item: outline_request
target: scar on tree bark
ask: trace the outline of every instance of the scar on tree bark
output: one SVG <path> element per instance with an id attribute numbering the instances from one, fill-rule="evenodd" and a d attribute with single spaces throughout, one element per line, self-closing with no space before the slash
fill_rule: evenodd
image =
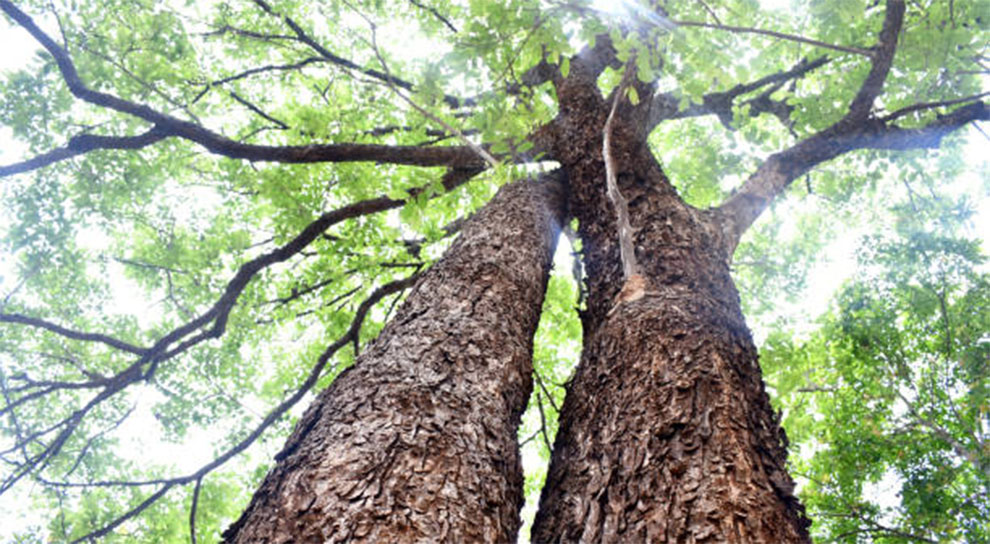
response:
<path id="1" fill-rule="evenodd" d="M 647 279 L 641 274 L 635 253 L 632 237 L 634 232 L 629 221 L 628 203 L 618 188 L 615 159 L 612 153 L 611 136 L 618 104 L 625 94 L 635 70 L 635 51 L 628 60 L 621 80 L 615 91 L 610 112 L 603 129 L 603 141 L 602 152 L 606 175 L 607 194 L 615 210 L 620 252 L 624 283 L 614 303 L 611 313 L 623 302 L 629 302 L 642 298 L 646 293 Z"/>

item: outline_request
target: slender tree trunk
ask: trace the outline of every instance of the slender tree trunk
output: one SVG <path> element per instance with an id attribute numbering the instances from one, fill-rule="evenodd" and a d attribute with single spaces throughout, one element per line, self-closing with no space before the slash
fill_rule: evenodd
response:
<path id="1" fill-rule="evenodd" d="M 532 338 L 538 321 L 564 201 L 562 183 L 557 179 L 540 183 L 522 182 L 506 186 L 468 224 L 443 258 L 417 283 L 397 314 L 364 354 L 319 395 L 302 419 L 244 514 L 224 535 L 226 542 L 252 543 L 357 542 L 512 542 L 519 530 L 523 480 L 516 437 L 518 423 L 531 391 Z"/>
<path id="2" fill-rule="evenodd" d="M 578 219 L 588 277 L 588 306 L 582 317 L 585 334 L 584 352 L 562 409 L 560 427 L 533 532 L 533 542 L 685 542 L 782 543 L 809 542 L 803 508 L 792 495 L 793 483 L 785 471 L 786 439 L 765 393 L 755 347 L 744 322 L 728 265 L 729 253 L 718 214 L 689 207 L 677 195 L 631 124 L 620 124 L 614 137 L 620 190 L 628 202 L 636 255 L 647 285 L 639 290 L 623 282 L 614 212 L 606 195 L 600 137 L 608 106 L 592 90 L 569 89 L 566 82 L 557 89 L 562 101 L 583 102 L 583 108 L 566 111 L 540 132 L 540 143 L 561 161 L 570 179 L 570 209 Z"/>

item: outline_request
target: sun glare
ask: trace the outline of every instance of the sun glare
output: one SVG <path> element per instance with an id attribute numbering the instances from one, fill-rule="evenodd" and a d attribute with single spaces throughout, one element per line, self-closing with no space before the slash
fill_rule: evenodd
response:
<path id="1" fill-rule="evenodd" d="M 628 23 L 644 24 L 659 27 L 668 30 L 672 30 L 676 27 L 671 20 L 636 0 L 594 0 L 591 5 L 592 9 Z"/>

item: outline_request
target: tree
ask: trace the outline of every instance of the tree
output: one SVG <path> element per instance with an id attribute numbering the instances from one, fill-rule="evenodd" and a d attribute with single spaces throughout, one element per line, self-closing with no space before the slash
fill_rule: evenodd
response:
<path id="1" fill-rule="evenodd" d="M 785 403 L 794 408 L 810 403 L 822 406 L 816 410 L 790 409 L 791 421 L 784 420 L 792 443 L 815 451 L 795 469 L 810 482 L 803 498 L 817 512 L 823 533 L 841 541 L 863 535 L 881 542 L 980 542 L 988 540 L 988 463 L 985 419 L 988 379 L 987 275 L 977 269 L 986 260 L 975 242 L 959 238 L 954 218 L 966 208 L 950 201 L 919 197 L 910 208 L 914 217 L 897 226 L 896 234 L 874 235 L 861 255 L 860 274 L 840 291 L 836 311 L 825 316 L 825 325 L 802 343 L 780 334 L 769 341 L 762 358 Z M 892 479 L 902 481 L 897 504 L 884 503 L 868 492 L 869 485 L 880 485 Z"/>
<path id="2" fill-rule="evenodd" d="M 457 541 L 509 541 L 518 533 L 523 479 L 515 435 L 532 388 L 532 344 L 563 209 L 563 193 L 559 180 L 541 185 L 517 184 L 508 185 L 465 226 L 464 233 L 424 276 L 370 350 L 337 377 L 305 413 L 243 517 L 224 534 L 227 542 L 452 540 Z"/>
<path id="3" fill-rule="evenodd" d="M 890 194 L 884 170 L 901 170 L 955 131 L 990 116 L 982 91 L 986 22 L 978 2 L 809 3 L 794 13 L 760 12 L 751 2 L 625 3 L 618 13 L 584 3 L 515 1 L 433 5 L 415 0 L 326 6 L 261 0 L 200 6 L 88 3 L 64 7 L 0 0 L 4 14 L 43 47 L 33 72 L 15 72 L 4 82 L 0 119 L 28 148 L 27 158 L 0 167 L 13 220 L 4 241 L 17 258 L 17 278 L 0 310 L 6 471 L 1 491 L 34 480 L 58 513 L 48 529 L 56 539 L 177 537 L 220 532 L 244 503 L 227 499 L 258 481 L 251 474 L 214 472 L 274 431 L 288 432 L 287 414 L 311 389 L 327 387 L 300 421 L 244 515 L 226 534 L 231 540 L 270 537 L 363 539 L 405 538 L 509 541 L 518 529 L 522 483 L 514 443 L 519 414 L 532 388 L 529 365 L 536 366 L 536 412 L 558 407 L 562 371 L 529 359 L 552 244 L 554 193 L 512 183 L 471 219 L 463 221 L 505 182 L 555 168 L 582 248 L 582 359 L 570 379 L 532 536 L 535 541 L 809 541 L 808 522 L 788 474 L 787 441 L 767 395 L 733 276 L 733 261 L 781 254 L 756 218 L 789 194 L 837 202 Z M 129 417 L 153 391 L 153 415 L 171 439 L 204 425 L 227 428 L 213 459 L 179 476 L 115 453 Z M 127 278 L 160 297 L 154 324 L 114 311 L 111 285 Z M 394 320 L 377 303 L 416 283 Z M 561 316 L 567 290 L 551 285 L 545 314 Z M 409 38 L 438 51 L 428 59 L 399 54 Z M 448 369 L 450 390 L 423 388 L 436 369 Z M 464 232 L 436 265 L 420 274 L 464 223 Z M 435 346 L 420 343 L 440 330 L 455 331 Z M 487 298 L 499 303 L 464 310 L 464 302 Z M 353 533 L 327 535 L 336 518 Z M 553 422 L 539 428 L 548 451 Z M 764 272 L 734 270 L 743 283 Z M 175 522 L 188 506 L 188 529 Z M 918 424 L 934 414 L 918 406 Z"/>

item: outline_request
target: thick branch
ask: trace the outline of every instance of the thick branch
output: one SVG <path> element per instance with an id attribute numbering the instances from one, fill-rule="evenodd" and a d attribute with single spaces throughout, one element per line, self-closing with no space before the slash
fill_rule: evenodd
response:
<path id="1" fill-rule="evenodd" d="M 14 313 L 0 313 L 0 323 L 10 323 L 26 325 L 47 330 L 63 337 L 75 340 L 101 343 L 116 349 L 138 355 L 144 355 L 149 349 L 137 346 L 110 336 L 96 333 L 89 333 L 72 330 L 44 320 Z"/>
<path id="2" fill-rule="evenodd" d="M 0 167 L 0 177 L 23 173 L 48 166 L 98 149 L 121 149 L 132 150 L 146 147 L 163 139 L 167 136 L 154 128 L 139 135 L 118 137 L 84 134 L 71 138 L 67 145 L 42 154 L 27 160 Z"/>
<path id="3" fill-rule="evenodd" d="M 892 64 L 897 45 L 898 36 L 903 24 L 905 5 L 903 0 L 888 0 L 886 4 L 885 18 L 872 58 L 872 66 L 870 71 L 851 104 L 846 119 L 850 121 L 865 119 L 869 114 L 875 100 L 882 91 L 883 86 Z"/>
<path id="4" fill-rule="evenodd" d="M 229 139 L 198 125 L 157 111 L 146 105 L 125 100 L 110 94 L 90 89 L 81 80 L 68 54 L 33 22 L 31 18 L 7 0 L 0 0 L 0 8 L 26 30 L 53 56 L 72 95 L 92 104 L 137 117 L 155 125 L 155 129 L 163 135 L 183 138 L 199 144 L 214 153 L 232 158 L 290 163 L 371 161 L 422 166 L 446 166 L 458 168 L 467 168 L 485 165 L 468 146 L 452 147 L 389 146 L 365 144 L 336 144 L 297 146 L 270 146 L 247 144 Z"/>
<path id="5" fill-rule="evenodd" d="M 667 93 L 660 93 L 653 96 L 647 130 L 651 130 L 664 120 L 694 117 L 713 114 L 718 116 L 723 125 L 729 127 L 732 120 L 732 110 L 734 101 L 741 96 L 767 86 L 771 86 L 771 91 L 779 85 L 791 80 L 798 79 L 829 62 L 829 57 L 823 56 L 809 62 L 805 58 L 789 70 L 777 72 L 748 83 L 738 84 L 726 91 L 704 94 L 702 104 L 693 104 L 685 109 L 678 109 L 678 99 Z M 755 116 L 765 112 L 777 114 L 780 107 L 789 108 L 786 104 L 776 102 L 762 95 L 745 102 L 751 105 L 750 115 Z"/>
<path id="6" fill-rule="evenodd" d="M 905 149 L 937 146 L 946 134 L 973 120 L 983 119 L 987 112 L 985 104 L 977 103 L 962 108 L 920 129 L 903 129 L 885 124 L 882 120 L 871 117 L 871 109 L 876 98 L 881 93 L 896 51 L 898 35 L 903 23 L 905 9 L 904 0 L 887 0 L 885 16 L 878 40 L 871 56 L 871 69 L 850 105 L 848 113 L 833 125 L 785 150 L 770 156 L 743 185 L 740 190 L 724 202 L 720 209 L 729 221 L 727 237 L 729 254 L 734 249 L 742 234 L 771 201 L 778 195 L 797 177 L 819 164 L 852 150 L 865 148 L 888 149 Z"/>
<path id="7" fill-rule="evenodd" d="M 798 143 L 786 150 L 771 155 L 743 185 L 740 190 L 726 200 L 719 208 L 730 222 L 729 233 L 733 248 L 742 234 L 777 195 L 783 192 L 791 182 L 817 165 L 850 151 L 860 149 L 876 149 L 899 150 L 930 148 L 937 148 L 945 136 L 972 121 L 981 120 L 990 120 L 990 108 L 985 102 L 974 102 L 943 116 L 923 127 L 906 129 L 884 123 L 875 119 L 865 121 L 859 125 L 851 125 L 842 122 Z"/>

